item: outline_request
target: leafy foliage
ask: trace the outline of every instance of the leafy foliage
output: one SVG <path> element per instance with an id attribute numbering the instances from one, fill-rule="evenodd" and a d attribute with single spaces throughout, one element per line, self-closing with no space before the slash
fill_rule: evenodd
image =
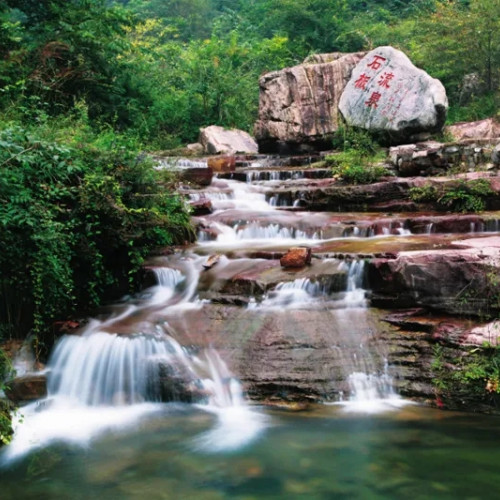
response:
<path id="1" fill-rule="evenodd" d="M 418 203 L 436 203 L 438 207 L 456 212 L 478 212 L 483 211 L 486 207 L 486 199 L 494 193 L 489 182 L 485 179 L 477 179 L 468 181 L 460 180 L 453 185 L 448 184 L 444 187 L 429 184 L 421 187 L 412 187 L 409 192 L 410 199 Z"/>
<path id="2" fill-rule="evenodd" d="M 391 175 L 387 169 L 378 163 L 383 160 L 385 156 L 368 132 L 349 127 L 339 129 L 334 138 L 333 145 L 336 149 L 342 149 L 340 153 L 329 155 L 325 158 L 327 165 L 331 166 L 333 176 L 341 179 L 345 182 L 351 184 L 366 184 L 376 182 L 382 177 Z"/>
<path id="3" fill-rule="evenodd" d="M 0 323 L 15 325 L 17 335 L 24 335 L 31 327 L 37 335 L 45 334 L 55 319 L 74 311 L 77 306 L 94 307 L 106 294 L 120 291 L 137 271 L 144 257 L 156 247 L 174 244 L 191 238 L 188 214 L 181 199 L 161 187 L 149 163 L 139 159 L 134 151 L 120 147 L 120 137 L 111 146 L 98 148 L 94 145 L 78 146 L 45 140 L 20 127 L 10 127 L 0 132 L 0 226 L 2 233 L 0 244 L 0 286 L 3 292 L 0 307 Z"/>

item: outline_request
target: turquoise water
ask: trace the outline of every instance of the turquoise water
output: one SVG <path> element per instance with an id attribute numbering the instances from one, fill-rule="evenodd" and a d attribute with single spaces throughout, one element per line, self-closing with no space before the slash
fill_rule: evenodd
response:
<path id="1" fill-rule="evenodd" d="M 313 411 L 295 413 L 257 408 L 255 411 L 267 424 L 251 443 L 236 449 L 216 451 L 221 434 L 210 433 L 218 423 L 216 416 L 191 406 L 162 405 L 156 412 L 128 427 L 106 432 L 83 447 L 59 442 L 32 453 L 0 470 L 1 499 L 136 499 L 274 499 L 305 498 L 309 499 L 366 498 L 370 499 L 495 498 L 500 488 L 500 420 L 496 417 L 445 412 L 414 406 L 408 406 L 387 414 L 369 415 L 347 413 L 338 406 L 319 407 Z"/>

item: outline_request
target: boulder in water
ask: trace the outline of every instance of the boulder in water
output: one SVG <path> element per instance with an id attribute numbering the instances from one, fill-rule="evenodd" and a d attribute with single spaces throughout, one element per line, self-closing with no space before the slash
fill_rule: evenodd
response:
<path id="1" fill-rule="evenodd" d="M 213 172 L 212 168 L 196 167 L 190 167 L 180 170 L 181 179 L 185 182 L 191 183 L 200 186 L 208 186 L 212 183 Z"/>
<path id="2" fill-rule="evenodd" d="M 207 159 L 208 166 L 213 172 L 217 173 L 230 172 L 235 172 L 236 160 L 235 156 L 218 156 L 216 157 L 211 157 Z"/>
<path id="3" fill-rule="evenodd" d="M 200 198 L 200 199 L 189 202 L 192 209 L 192 215 L 197 216 L 201 216 L 211 214 L 213 211 L 213 205 L 211 200 L 207 198 Z"/>
<path id="4" fill-rule="evenodd" d="M 328 139 L 338 128 L 338 102 L 356 64 L 361 60 L 365 53 L 353 53 L 347 54 L 335 53 L 311 56 L 299 65 L 263 75 L 259 80 L 260 91 L 259 116 L 254 128 L 254 132 L 259 145 L 260 152 L 287 152 L 291 150 L 328 149 L 332 147 Z"/>
<path id="5" fill-rule="evenodd" d="M 199 141 L 202 145 L 206 154 L 226 154 L 245 153 L 254 154 L 258 153 L 258 147 L 256 142 L 247 132 L 236 129 L 227 130 L 219 126 L 212 125 L 208 127 L 200 129 Z"/>
<path id="6" fill-rule="evenodd" d="M 385 133 L 393 143 L 403 143 L 420 134 L 440 131 L 444 125 L 448 103 L 445 89 L 439 80 L 432 78 L 424 71 L 415 67 L 405 54 L 389 46 L 373 49 L 360 61 L 352 72 L 352 76 L 340 98 L 339 109 L 348 125 L 372 131 Z"/>
<path id="7" fill-rule="evenodd" d="M 281 266 L 287 268 L 300 268 L 310 264 L 312 256 L 312 252 L 310 248 L 300 247 L 294 247 L 289 250 L 280 260 Z"/>
<path id="8" fill-rule="evenodd" d="M 8 382 L 5 391 L 8 398 L 16 404 L 33 401 L 45 397 L 47 394 L 46 376 L 38 374 L 28 374 L 24 376 L 16 378 Z"/>

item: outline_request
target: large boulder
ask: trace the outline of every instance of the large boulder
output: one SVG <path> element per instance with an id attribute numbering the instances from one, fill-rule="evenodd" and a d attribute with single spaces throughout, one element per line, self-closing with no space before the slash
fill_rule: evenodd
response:
<path id="1" fill-rule="evenodd" d="M 338 129 L 338 102 L 356 64 L 361 60 L 365 53 L 346 54 L 336 53 L 319 55 L 306 59 L 304 64 L 263 75 L 259 81 L 260 91 L 259 114 L 254 131 L 261 152 L 284 152 L 305 149 L 309 144 L 318 149 L 329 149 L 332 145 L 325 140 Z"/>
<path id="2" fill-rule="evenodd" d="M 446 127 L 446 132 L 453 136 L 454 139 L 458 141 L 465 140 L 490 140 L 500 138 L 500 124 L 493 118 L 486 119 L 473 122 L 462 122 Z"/>
<path id="3" fill-rule="evenodd" d="M 254 139 L 245 131 L 235 129 L 227 130 L 222 127 L 213 125 L 205 128 L 200 129 L 199 141 L 202 145 L 206 154 L 224 154 L 247 153 L 254 154 L 258 153 L 258 146 Z"/>
<path id="4" fill-rule="evenodd" d="M 444 125 L 448 103 L 445 89 L 439 80 L 431 78 L 426 72 L 415 67 L 405 54 L 389 46 L 375 48 L 363 58 L 352 72 L 352 76 L 340 98 L 339 109 L 348 125 L 376 132 L 382 132 L 392 143 L 404 143 L 422 134 L 440 131 Z"/>

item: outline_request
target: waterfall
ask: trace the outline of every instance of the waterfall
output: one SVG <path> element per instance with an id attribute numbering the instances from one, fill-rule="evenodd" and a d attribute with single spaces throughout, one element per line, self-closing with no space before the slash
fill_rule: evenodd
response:
<path id="1" fill-rule="evenodd" d="M 55 349 L 49 363 L 48 392 L 49 396 L 71 400 L 79 404 L 91 406 L 136 404 L 146 401 L 156 402 L 161 400 L 161 389 L 160 370 L 161 366 L 181 366 L 184 372 L 193 373 L 187 354 L 175 340 L 166 336 L 159 338 L 144 336 L 134 336 L 130 337 L 101 332 L 83 336 L 67 336 L 62 338 Z"/>
<path id="2" fill-rule="evenodd" d="M 112 333 L 113 328 L 129 322 L 138 327 L 143 323 L 133 323 L 141 314 L 162 305 L 168 310 L 195 303 L 201 258 L 184 262 L 183 272 L 165 267 L 152 268 L 159 283 L 143 293 L 137 303 L 121 309 L 119 313 L 105 320 L 92 320 L 81 334 L 62 336 L 55 347 L 46 366 L 48 397 L 23 407 L 22 414 L 14 423 L 15 433 L 14 440 L 2 453 L 0 464 L 9 463 L 38 448 L 46 446 L 55 441 L 69 442 L 86 446 L 92 438 L 102 433 L 129 427 L 148 415 L 165 411 L 164 401 L 197 403 L 198 407 L 217 416 L 215 427 L 196 438 L 196 445 L 212 452 L 236 448 L 254 439 L 266 427 L 266 419 L 245 404 L 242 387 L 214 348 L 201 349 L 195 356 L 165 331 L 173 330 L 166 322 L 156 324 L 154 333 L 137 331 L 131 334 Z M 179 292 L 178 287 L 185 280 L 188 284 Z"/>
<path id="3" fill-rule="evenodd" d="M 350 396 L 348 401 L 342 403 L 348 411 L 375 412 L 386 410 L 388 407 L 401 405 L 402 401 L 393 389 L 393 381 L 390 375 L 386 358 L 381 346 L 373 339 L 371 326 L 368 321 L 367 313 L 368 301 L 366 297 L 366 291 L 363 287 L 365 265 L 363 260 L 355 260 L 348 264 L 348 274 L 346 291 L 342 303 L 342 308 L 337 310 L 337 316 L 340 326 L 345 332 L 346 345 L 344 347 L 351 359 L 345 359 L 346 373 Z M 370 348 L 366 349 L 365 342 L 370 342 Z"/>
<path id="4" fill-rule="evenodd" d="M 308 278 L 302 278 L 291 281 L 279 283 L 275 288 L 266 294 L 260 304 L 253 301 L 249 302 L 248 309 L 265 309 L 269 310 L 276 309 L 280 310 L 284 309 L 293 309 L 314 302 L 318 297 L 328 295 L 328 288 L 326 285 Z"/>

